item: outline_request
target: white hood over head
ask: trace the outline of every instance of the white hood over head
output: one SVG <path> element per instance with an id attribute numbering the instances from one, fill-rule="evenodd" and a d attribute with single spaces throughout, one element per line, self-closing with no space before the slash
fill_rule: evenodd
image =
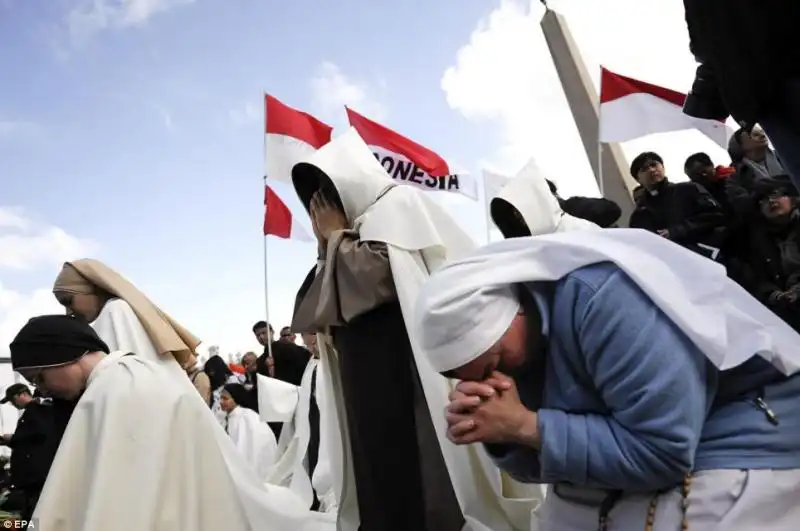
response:
<path id="1" fill-rule="evenodd" d="M 568 215 L 562 209 L 535 161 L 531 159 L 490 202 L 490 210 L 492 220 L 505 237 L 525 236 L 528 234 L 513 234 L 513 220 L 508 217 L 514 215 L 511 206 L 519 213 L 530 231 L 530 235 L 535 236 L 571 230 L 599 229 L 594 223 Z"/>
<path id="2" fill-rule="evenodd" d="M 338 136 L 308 157 L 308 159 L 295 165 L 292 170 L 292 179 L 297 193 L 304 205 L 308 210 L 311 196 L 319 187 L 323 174 L 331 180 L 338 193 L 343 205 L 347 219 L 352 224 L 383 194 L 395 184 L 354 128 L 350 127 L 346 132 Z"/>
<path id="3" fill-rule="evenodd" d="M 800 370 L 800 353 L 797 348 L 800 336 L 779 318 L 728 277 L 724 268 L 718 264 L 656 235 L 640 229 L 609 229 L 590 232 L 576 231 L 525 238 L 515 238 L 490 244 L 462 259 L 454 261 L 433 274 L 421 290 L 416 302 L 414 331 L 420 345 L 433 366 L 441 372 L 458 368 L 479 356 L 501 336 L 509 325 L 518 302 L 514 287 L 519 284 L 557 281 L 581 267 L 602 262 L 614 262 L 716 366 L 724 370 L 737 366 L 758 354 L 789 376 Z"/>
<path id="4" fill-rule="evenodd" d="M 363 240 L 383 242 L 408 251 L 426 251 L 442 256 L 454 252 L 459 255 L 475 248 L 474 242 L 455 222 L 444 209 L 425 192 L 410 186 L 395 183 L 354 128 L 351 127 L 347 132 L 335 138 L 304 161 L 294 166 L 292 176 L 296 191 L 307 210 L 312 196 L 326 175 L 337 190 L 349 222 Z"/>

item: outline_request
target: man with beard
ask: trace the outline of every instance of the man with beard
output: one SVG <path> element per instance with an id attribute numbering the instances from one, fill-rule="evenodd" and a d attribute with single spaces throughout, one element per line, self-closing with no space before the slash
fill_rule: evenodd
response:
<path id="1" fill-rule="evenodd" d="M 610 231 L 579 231 L 496 242 L 436 272 L 421 290 L 415 313 L 415 332 L 433 368 L 461 380 L 446 411 L 449 439 L 459 446 L 482 442 L 502 469 L 523 481 L 553 484 L 539 515 L 539 531 L 632 531 L 792 529 L 800 513 L 796 500 L 800 489 L 800 417 L 793 402 L 800 392 L 798 336 L 730 279 L 717 264 L 644 231 L 621 229 Z"/>
<path id="2" fill-rule="evenodd" d="M 473 247 L 471 240 L 436 203 L 420 190 L 394 183 L 355 130 L 351 129 L 293 168 L 293 183 L 301 201 L 309 211 L 320 251 L 317 265 L 307 276 L 296 305 L 291 329 L 303 333 L 316 333 L 322 359 L 320 379 L 330 383 L 336 407 L 321 409 L 320 416 L 335 415 L 341 427 L 339 441 L 331 440 L 331 448 L 340 448 L 344 455 L 331 455 L 336 486 L 344 484 L 339 505 L 341 528 L 365 531 L 460 531 L 468 521 L 468 529 L 503 531 L 529 528 L 531 507 L 520 507 L 525 523 L 512 523 L 502 500 L 489 499 L 488 487 L 502 493 L 499 473 L 482 454 L 441 447 L 445 432 L 440 416 L 434 422 L 430 411 L 441 411 L 451 386 L 416 355 L 415 341 L 406 326 L 418 288 L 430 272 Z M 492 482 L 481 491 L 474 486 L 478 480 Z"/>

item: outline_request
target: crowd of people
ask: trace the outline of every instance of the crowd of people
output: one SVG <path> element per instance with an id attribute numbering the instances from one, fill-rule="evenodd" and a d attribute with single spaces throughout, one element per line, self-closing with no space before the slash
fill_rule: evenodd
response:
<path id="1" fill-rule="evenodd" d="M 393 182 L 354 129 L 343 134 L 294 167 L 292 182 L 311 218 L 320 253 L 297 292 L 292 322 L 276 336 L 270 323 L 258 321 L 251 330 L 265 351 L 242 356 L 243 375 L 235 373 L 219 355 L 198 363 L 198 339 L 110 267 L 90 258 L 68 262 L 55 280 L 53 294 L 68 314 L 33 317 L 10 343 L 13 368 L 30 383 L 8 387 L 5 400 L 25 412 L 11 437 L 11 492 L 4 504 L 45 529 L 96 531 L 102 529 L 257 530 L 461 531 L 700 530 L 791 530 L 800 516 L 800 428 L 796 309 L 799 273 L 796 191 L 762 131 L 737 131 L 731 142 L 731 165 L 717 166 L 702 152 L 686 158 L 688 182 L 670 182 L 656 152 L 634 157 L 630 173 L 640 185 L 628 229 L 619 229 L 620 206 L 601 198 L 565 198 L 528 163 L 491 202 L 490 216 L 506 240 L 480 248 L 426 192 Z"/>
<path id="2" fill-rule="evenodd" d="M 635 210 L 630 219 L 629 227 L 647 229 L 725 265 L 730 277 L 797 330 L 800 325 L 797 302 L 800 297 L 800 215 L 797 199 L 798 192 L 762 130 L 756 126 L 750 133 L 740 129 L 731 137 L 729 147 L 730 163 L 718 165 L 705 153 L 697 153 L 687 157 L 683 170 L 690 181 L 672 183 L 666 176 L 663 161 L 656 153 L 643 153 L 636 157 L 631 166 L 631 174 L 640 183 Z"/>

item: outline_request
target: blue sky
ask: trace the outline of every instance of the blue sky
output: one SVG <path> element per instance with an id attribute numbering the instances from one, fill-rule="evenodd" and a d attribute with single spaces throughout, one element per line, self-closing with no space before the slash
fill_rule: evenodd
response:
<path id="1" fill-rule="evenodd" d="M 0 0 L 0 215 L 0 352 L 29 314 L 57 310 L 48 292 L 62 260 L 90 256 L 102 259 L 128 277 L 165 310 L 207 342 L 235 352 L 256 347 L 249 327 L 264 314 L 262 238 L 262 90 L 336 125 L 343 124 L 345 103 L 431 148 L 477 174 L 483 166 L 513 173 L 532 154 L 567 193 L 597 194 L 538 27 L 541 9 L 538 2 L 463 0 L 385 2 L 352 0 L 335 3 L 240 0 Z M 679 6 L 643 8 L 631 0 L 608 0 L 608 8 L 583 0 L 550 2 L 568 17 L 591 68 L 603 62 L 617 71 L 685 91 L 693 73 Z M 276 325 L 287 324 L 296 289 L 315 258 L 313 245 L 269 239 L 270 312 Z M 677 161 L 700 148 L 718 154 L 697 136 L 689 133 L 638 141 L 625 149 L 655 148 Z M 480 242 L 485 239 L 482 204 L 452 197 L 443 203 Z M 656 40 L 642 19 L 659 18 L 663 34 Z"/>

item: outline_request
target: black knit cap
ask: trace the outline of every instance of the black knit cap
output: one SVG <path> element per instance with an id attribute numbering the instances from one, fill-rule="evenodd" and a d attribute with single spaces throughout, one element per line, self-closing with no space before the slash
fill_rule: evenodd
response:
<path id="1" fill-rule="evenodd" d="M 33 318 L 21 329 L 10 345 L 12 366 L 14 370 L 42 368 L 65 365 L 76 361 L 88 352 L 102 351 L 109 354 L 109 348 L 99 337 L 92 327 L 83 319 L 65 315 L 47 315 Z"/>
<path id="2" fill-rule="evenodd" d="M 630 173 L 633 178 L 638 181 L 638 172 L 650 162 L 657 162 L 663 165 L 663 160 L 660 155 L 654 152 L 643 152 L 636 156 L 633 160 L 630 167 Z"/>

